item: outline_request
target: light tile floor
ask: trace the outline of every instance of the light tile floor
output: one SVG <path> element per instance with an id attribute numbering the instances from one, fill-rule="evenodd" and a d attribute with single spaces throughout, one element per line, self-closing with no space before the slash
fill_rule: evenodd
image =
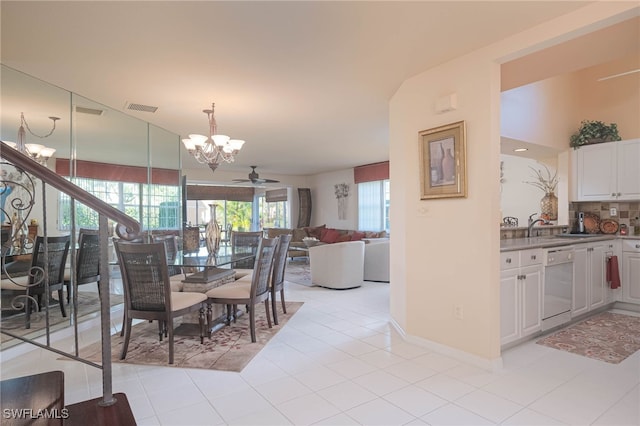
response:
<path id="1" fill-rule="evenodd" d="M 504 366 L 500 371 L 490 372 L 404 341 L 389 325 L 389 284 L 367 282 L 362 288 L 345 291 L 330 290 L 287 283 L 287 300 L 306 302 L 299 311 L 241 373 L 189 369 L 113 364 L 113 392 L 126 392 L 139 425 L 358 425 L 636 425 L 640 425 L 640 351 L 617 366 L 541 346 L 529 341 L 503 353 Z M 61 370 L 65 372 L 66 402 L 71 403 L 101 396 L 101 371 L 74 361 L 62 360 L 54 353 L 36 349 L 11 359 L 4 359 L 0 365 L 3 379 L 42 371 Z M 99 334 L 97 327 L 82 332 L 82 343 L 94 342 Z M 70 339 L 62 339 L 55 346 L 67 349 L 71 347 Z M 116 312 L 112 316 L 116 330 L 122 313 Z"/>

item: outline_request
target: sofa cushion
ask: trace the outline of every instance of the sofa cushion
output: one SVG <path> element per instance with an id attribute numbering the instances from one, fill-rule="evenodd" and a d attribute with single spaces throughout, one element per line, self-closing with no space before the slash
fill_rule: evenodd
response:
<path id="1" fill-rule="evenodd" d="M 305 228 L 297 228 L 293 230 L 291 242 L 302 242 L 304 238 L 308 236 L 306 230 L 305 232 Z"/>
<path id="2" fill-rule="evenodd" d="M 267 231 L 267 238 L 275 238 L 281 235 L 286 234 L 292 234 L 293 230 L 292 229 L 282 228 L 268 228 Z"/>

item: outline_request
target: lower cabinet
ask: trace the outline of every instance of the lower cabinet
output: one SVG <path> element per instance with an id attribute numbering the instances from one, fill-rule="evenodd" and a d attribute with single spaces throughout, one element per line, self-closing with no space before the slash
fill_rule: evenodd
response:
<path id="1" fill-rule="evenodd" d="M 623 295 L 622 300 L 625 302 L 640 304 L 640 239 L 638 240 L 627 240 L 623 241 L 621 270 L 622 274 L 622 285 Z"/>
<path id="2" fill-rule="evenodd" d="M 533 334 L 541 330 L 543 268 L 542 263 L 542 251 L 538 249 L 502 253 L 501 290 L 501 346 Z"/>
<path id="3" fill-rule="evenodd" d="M 574 250 L 574 284 L 572 308 L 572 317 L 585 313 L 602 306 L 609 301 L 607 284 L 606 279 L 606 262 L 607 252 L 613 250 L 611 243 L 607 241 L 584 244 L 576 244 Z"/>

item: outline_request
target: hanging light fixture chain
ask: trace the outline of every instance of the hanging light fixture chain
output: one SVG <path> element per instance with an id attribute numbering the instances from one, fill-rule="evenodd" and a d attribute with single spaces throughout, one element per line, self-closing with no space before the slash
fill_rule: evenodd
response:
<path id="1" fill-rule="evenodd" d="M 43 135 L 39 135 L 33 132 L 30 128 L 24 116 L 24 114 L 22 111 L 21 116 L 21 125 L 22 125 L 28 130 L 30 134 L 36 137 L 43 139 L 48 137 L 52 135 L 56 128 L 56 121 L 59 120 L 59 117 L 52 117 L 54 116 L 48 117 L 53 121 L 53 125 L 51 130 L 47 134 Z"/>

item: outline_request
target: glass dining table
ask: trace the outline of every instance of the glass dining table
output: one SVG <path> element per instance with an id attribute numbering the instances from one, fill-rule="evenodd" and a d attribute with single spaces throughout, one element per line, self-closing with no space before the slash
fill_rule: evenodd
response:
<path id="1" fill-rule="evenodd" d="M 231 249 L 220 249 L 218 253 L 214 255 L 209 253 L 206 248 L 201 248 L 197 251 L 186 251 L 179 250 L 176 254 L 175 259 L 171 266 L 182 268 L 186 275 L 184 283 L 208 283 L 218 278 L 220 274 L 230 270 L 236 262 L 250 260 L 255 258 L 254 253 L 231 253 Z"/>

